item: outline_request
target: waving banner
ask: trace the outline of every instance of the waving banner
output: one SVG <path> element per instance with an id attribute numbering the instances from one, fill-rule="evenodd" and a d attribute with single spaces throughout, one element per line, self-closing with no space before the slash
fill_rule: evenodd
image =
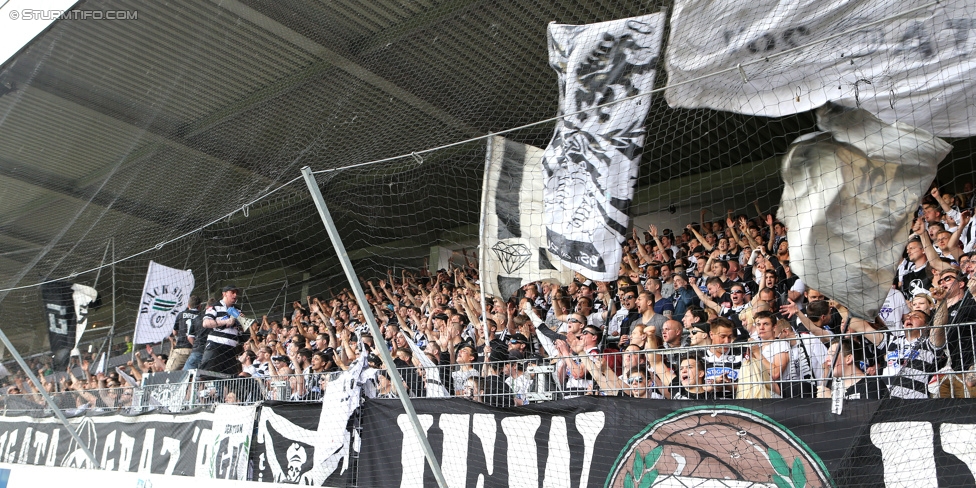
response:
<path id="1" fill-rule="evenodd" d="M 482 200 L 482 220 L 480 264 L 482 281 L 486 294 L 507 299 L 516 293 L 521 286 L 530 282 L 544 280 L 567 284 L 573 279 L 573 273 L 547 252 L 548 242 L 545 232 L 543 197 L 545 180 L 539 168 L 543 153 L 542 149 L 508 140 L 498 135 L 488 139 L 486 166 Z"/>
<path id="2" fill-rule="evenodd" d="M 49 344 L 54 357 L 53 367 L 59 371 L 66 368 L 72 354 L 78 355 L 77 346 L 87 326 L 89 308 L 94 309 L 100 304 L 100 300 L 95 289 L 89 286 L 62 281 L 55 281 L 41 285 L 41 294 L 49 329 Z"/>
<path id="3" fill-rule="evenodd" d="M 864 110 L 829 104 L 817 110 L 818 128 L 825 131 L 802 136 L 793 143 L 782 164 L 782 176 L 785 184 L 778 217 L 787 227 L 792 270 L 810 287 L 843 303 L 856 315 L 871 319 L 877 314 L 886 298 L 907 241 L 913 212 L 934 177 L 938 164 L 948 153 L 952 146 L 930 134 L 902 124 L 887 125 Z"/>
<path id="4" fill-rule="evenodd" d="M 161 342 L 171 333 L 178 313 L 184 310 L 187 306 L 188 299 L 195 285 L 193 274 L 191 270 L 180 270 L 172 268 L 150 261 L 133 338 L 134 344 L 149 344 Z"/>
<path id="5" fill-rule="evenodd" d="M 609 281 L 616 279 L 629 224 L 629 215 L 644 139 L 644 123 L 650 103 L 648 97 L 634 97 L 652 91 L 664 27 L 664 13 L 580 26 L 549 24 L 548 33 L 550 66 L 557 72 L 559 88 L 559 115 L 574 114 L 558 119 L 554 135 L 543 156 L 543 167 L 546 179 L 544 196 L 545 222 L 549 251 L 563 261 L 565 266 L 592 280 Z"/>
<path id="6" fill-rule="evenodd" d="M 976 2 L 931 2 L 927 0 L 834 2 L 810 0 L 763 0 L 748 2 L 718 2 L 710 0 L 676 0 L 671 20 L 670 39 L 665 61 L 669 87 L 664 94 L 671 108 L 708 108 L 745 114 L 775 117 L 811 110 L 829 101 L 864 108 L 888 123 L 898 121 L 943 137 L 967 137 L 976 133 Z"/>

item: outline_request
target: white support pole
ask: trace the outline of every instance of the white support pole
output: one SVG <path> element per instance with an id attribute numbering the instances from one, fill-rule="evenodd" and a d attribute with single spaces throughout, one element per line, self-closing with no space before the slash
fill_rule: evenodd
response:
<path id="1" fill-rule="evenodd" d="M 483 272 L 487 267 L 487 255 L 488 249 L 484 248 L 483 243 L 485 242 L 484 235 L 486 231 L 486 212 L 489 196 L 487 191 L 489 175 L 489 169 L 492 159 L 493 137 L 490 133 L 487 141 L 486 158 L 483 185 L 483 195 L 481 205 L 481 217 L 479 225 L 479 238 L 477 247 L 479 251 L 478 262 L 478 273 L 480 284 L 480 300 L 482 308 L 482 322 L 484 330 L 486 345 L 490 345 L 492 338 L 488 337 L 489 334 L 487 325 L 488 315 L 486 301 L 486 277 Z M 509 325 L 506 324 L 506 331 Z M 499 327 L 498 323 L 495 328 Z"/>
<path id="2" fill-rule="evenodd" d="M 301 170 L 315 205 L 326 228 L 335 249 L 336 253 L 368 324 L 375 341 L 374 349 L 381 357 L 392 379 L 393 386 L 396 390 L 422 448 L 439 487 L 444 488 L 448 486 L 441 470 L 439 463 L 435 457 L 399 373 L 395 367 L 391 356 L 385 345 L 380 343 L 384 341 L 384 337 L 375 318 L 341 239 L 311 169 L 306 165 Z"/>

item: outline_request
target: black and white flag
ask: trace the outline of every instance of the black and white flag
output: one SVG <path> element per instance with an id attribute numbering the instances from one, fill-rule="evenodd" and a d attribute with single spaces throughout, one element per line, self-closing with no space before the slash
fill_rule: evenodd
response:
<path id="1" fill-rule="evenodd" d="M 350 420 L 360 405 L 366 360 L 365 351 L 346 370 L 330 379 L 317 412 L 304 404 L 273 403 L 263 406 L 257 421 L 256 436 L 250 455 L 255 462 L 257 481 L 310 486 L 345 486 L 349 484 L 353 459 L 358 457 L 359 442 L 358 435 Z"/>
<path id="2" fill-rule="evenodd" d="M 76 348 L 87 324 L 89 308 L 95 309 L 100 303 L 97 292 L 89 286 L 62 281 L 55 281 L 41 285 L 41 293 L 49 330 L 49 344 L 54 357 L 54 369 L 60 371 L 67 367 L 72 350 Z"/>
<path id="3" fill-rule="evenodd" d="M 548 30 L 550 66 L 558 73 L 560 115 L 567 115 L 557 122 L 554 135 L 544 154 L 543 165 L 546 179 L 544 205 L 549 250 L 571 269 L 592 280 L 609 281 L 616 278 L 629 223 L 629 214 L 644 138 L 644 122 L 649 104 L 648 95 L 622 100 L 652 91 L 664 26 L 664 13 L 579 26 L 550 24 Z"/>
<path id="4" fill-rule="evenodd" d="M 480 265 L 483 286 L 486 294 L 506 299 L 515 294 L 522 285 L 535 281 L 552 281 L 567 285 L 573 279 L 573 272 L 551 257 L 545 231 L 543 197 L 545 180 L 540 168 L 543 149 L 510 141 L 498 135 L 488 139 L 485 175 L 482 200 L 482 219 Z"/>
<path id="5" fill-rule="evenodd" d="M 192 270 L 181 270 L 169 267 L 150 261 L 137 318 L 133 339 L 134 344 L 151 344 L 161 342 L 172 333 L 177 314 L 186 308 L 190 294 L 195 286 L 195 282 Z"/>
<path id="6" fill-rule="evenodd" d="M 785 185 L 778 217 L 787 226 L 791 268 L 808 286 L 845 304 L 856 315 L 871 319 L 878 313 L 887 295 L 907 241 L 913 212 L 935 176 L 938 164 L 951 151 L 951 145 L 928 133 L 903 124 L 886 124 L 866 111 L 829 104 L 817 110 L 818 128 L 824 131 L 805 135 L 794 141 L 781 167 Z"/>

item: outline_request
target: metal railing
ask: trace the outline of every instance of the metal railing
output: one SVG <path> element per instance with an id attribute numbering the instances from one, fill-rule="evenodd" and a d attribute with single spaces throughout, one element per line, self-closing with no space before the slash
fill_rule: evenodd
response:
<path id="1" fill-rule="evenodd" d="M 827 397 L 830 386 L 855 382 L 874 383 L 867 391 L 889 391 L 892 396 L 922 398 L 970 398 L 976 395 L 976 367 L 964 370 L 965 361 L 957 345 L 949 342 L 941 354 L 928 358 L 930 348 L 902 338 L 904 330 L 875 333 L 855 333 L 819 338 L 815 336 L 739 343 L 555 357 L 537 356 L 527 360 L 398 368 L 411 397 L 462 397 L 499 406 L 516 406 L 534 402 L 551 401 L 585 395 L 627 396 L 641 398 L 711 399 L 806 398 Z M 327 385 L 342 372 L 316 374 L 274 375 L 262 378 L 246 377 L 200 381 L 194 373 L 182 381 L 134 387 L 56 391 L 50 393 L 68 415 L 88 410 L 141 412 L 151 410 L 180 411 L 216 403 L 251 404 L 267 401 L 318 402 Z M 0 396 L 0 406 L 6 415 L 48 410 L 38 394 L 7 394 Z M 833 338 L 851 343 L 856 350 L 867 350 L 867 360 L 858 360 L 853 367 L 837 366 L 829 346 Z M 377 377 L 366 389 L 369 396 L 396 398 L 389 383 Z M 913 360 L 934 360 L 934 366 L 919 369 Z M 970 326 L 958 326 L 959 330 L 971 335 Z M 932 328 L 920 329 L 923 341 Z"/>

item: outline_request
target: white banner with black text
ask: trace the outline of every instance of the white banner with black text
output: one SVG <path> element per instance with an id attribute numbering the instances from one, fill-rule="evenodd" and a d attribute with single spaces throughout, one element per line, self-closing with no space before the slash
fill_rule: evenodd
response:
<path id="1" fill-rule="evenodd" d="M 180 270 L 172 268 L 150 261 L 149 267 L 141 298 L 133 339 L 135 344 L 148 344 L 159 343 L 171 334 L 178 313 L 186 309 L 188 300 L 195 284 L 194 276 L 191 270 Z"/>
<path id="2" fill-rule="evenodd" d="M 669 88 L 664 92 L 669 106 L 677 108 L 707 108 L 744 114 L 777 117 L 811 110 L 829 101 L 865 109 L 888 123 L 899 121 L 942 137 L 967 137 L 976 133 L 976 3 L 963 1 L 933 2 L 928 0 L 832 2 L 809 0 L 762 0 L 751 2 L 718 2 L 710 0 L 676 0 L 672 14 L 669 45 L 665 57 Z"/>

